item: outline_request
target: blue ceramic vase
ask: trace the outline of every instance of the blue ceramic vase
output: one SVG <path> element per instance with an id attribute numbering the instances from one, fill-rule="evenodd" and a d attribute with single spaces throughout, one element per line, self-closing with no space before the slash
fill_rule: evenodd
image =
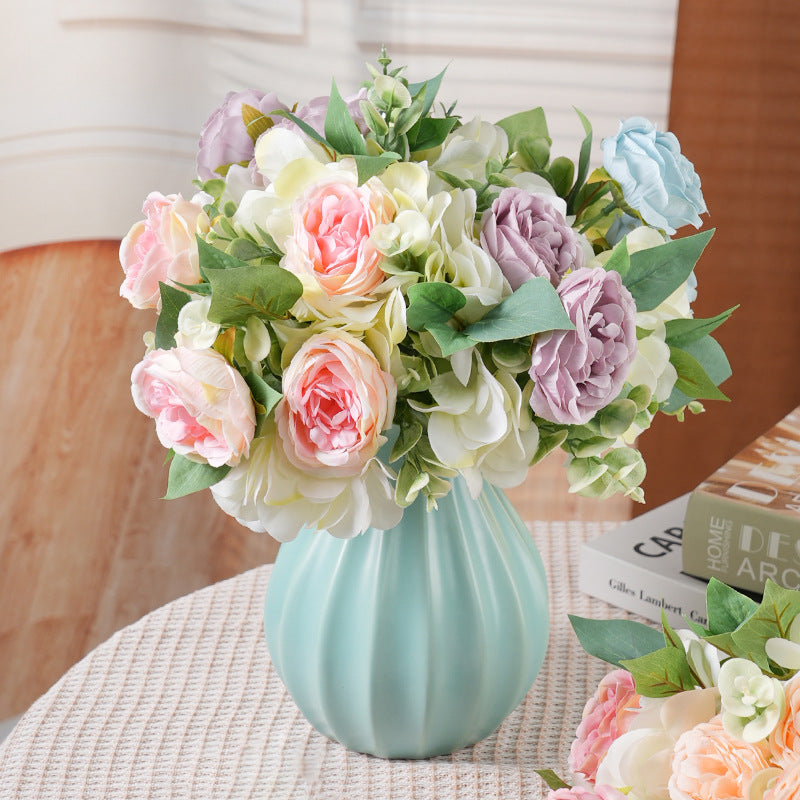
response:
<path id="1" fill-rule="evenodd" d="M 430 514 L 422 498 L 406 509 L 399 526 L 384 532 L 373 530 L 351 539 L 338 539 L 326 533 L 303 531 L 297 539 L 281 546 L 268 587 L 265 608 L 265 638 L 276 670 L 306 719 L 320 732 L 355 751 L 391 758 L 422 758 L 451 752 L 486 738 L 523 699 L 541 667 L 548 641 L 549 611 L 544 567 L 529 532 L 503 492 L 487 484 L 477 500 L 472 498 L 462 477 L 457 477 L 450 492 Z"/>

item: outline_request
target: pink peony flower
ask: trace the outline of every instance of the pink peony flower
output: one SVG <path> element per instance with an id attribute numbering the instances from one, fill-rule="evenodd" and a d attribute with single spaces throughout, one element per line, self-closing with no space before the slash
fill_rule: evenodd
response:
<path id="1" fill-rule="evenodd" d="M 163 446 L 194 460 L 206 460 L 211 466 L 236 465 L 242 456 L 247 456 L 255 430 L 255 411 L 249 388 L 242 377 L 221 354 L 213 350 L 192 350 L 182 346 L 168 350 L 152 350 L 133 370 L 131 379 L 133 399 L 138 409 L 156 421 L 157 434 Z"/>
<path id="2" fill-rule="evenodd" d="M 677 741 L 672 761 L 672 775 L 669 781 L 669 793 L 671 800 L 746 800 L 750 783 L 757 773 L 771 766 L 768 761 L 768 750 L 762 744 L 750 744 L 734 738 L 725 731 L 719 715 L 709 721 L 698 725 L 681 735 Z"/>
<path id="3" fill-rule="evenodd" d="M 559 199 L 531 193 L 517 187 L 508 187 L 503 190 L 484 214 L 480 239 L 482 248 L 494 258 L 514 291 L 533 276 L 546 277 L 557 287 L 562 277 L 568 270 L 584 267 L 584 255 L 575 232 L 555 204 Z"/>
<path id="4" fill-rule="evenodd" d="M 594 694 L 587 702 L 571 748 L 569 759 L 570 770 L 590 781 L 595 779 L 598 766 L 613 741 L 626 732 L 639 706 L 640 696 L 635 692 L 633 676 L 627 670 L 617 669 L 605 676 L 600 682 Z"/>
<path id="5" fill-rule="evenodd" d="M 119 292 L 136 308 L 160 308 L 159 282 L 193 284 L 201 282 L 196 234 L 208 230 L 209 220 L 201 206 L 186 200 L 179 194 L 165 196 L 157 192 L 149 194 L 143 206 L 145 219 L 135 224 L 120 244 L 120 262 L 126 275 Z"/>
<path id="6" fill-rule="evenodd" d="M 269 112 L 280 109 L 286 111 L 287 107 L 279 101 L 275 93 L 265 95 L 261 92 L 251 89 L 243 91 L 227 93 L 220 107 L 214 110 L 202 127 L 197 156 L 197 174 L 201 179 L 206 180 L 221 177 L 218 168 L 233 164 L 249 164 L 250 177 L 255 187 L 263 187 L 264 182 L 254 162 L 254 142 L 247 130 L 242 115 L 242 108 L 244 104 L 252 106 L 268 116 Z M 280 117 L 271 120 L 276 122 Z"/>
<path id="7" fill-rule="evenodd" d="M 576 786 L 568 789 L 565 788 L 554 790 L 548 793 L 546 800 L 625 800 L 625 794 L 613 787 L 601 784 L 599 784 L 589 789 L 580 786 Z"/>
<path id="8" fill-rule="evenodd" d="M 294 231 L 287 244 L 285 267 L 298 274 L 312 276 L 328 297 L 347 295 L 361 297 L 366 296 L 382 283 L 385 277 L 380 265 L 382 257 L 369 236 L 376 225 L 392 221 L 395 209 L 389 195 L 369 183 L 357 187 L 341 181 L 314 185 L 294 206 Z"/>
<path id="9" fill-rule="evenodd" d="M 618 273 L 601 269 L 582 268 L 568 274 L 557 288 L 567 314 L 575 326 L 575 331 L 551 331 L 536 338 L 530 374 L 535 383 L 530 403 L 535 413 L 545 419 L 562 424 L 583 424 L 616 397 L 625 381 L 637 351 L 636 326 L 636 307 L 630 292 L 623 285 Z"/>
<path id="10" fill-rule="evenodd" d="M 771 733 L 768 740 L 773 759 L 779 766 L 787 768 L 800 759 L 800 672 L 783 685 L 786 703 L 786 709 L 783 716 Z"/>
<path id="11" fill-rule="evenodd" d="M 288 458 L 299 468 L 333 468 L 338 476 L 359 474 L 385 440 L 380 433 L 392 423 L 396 397 L 396 384 L 391 375 L 382 371 L 374 355 L 365 344 L 345 332 L 334 329 L 322 334 L 317 334 L 308 339 L 292 359 L 283 376 L 283 397 L 276 407 L 275 415 L 278 431 Z"/>
<path id="12" fill-rule="evenodd" d="M 795 800 L 800 797 L 800 760 L 796 760 L 783 771 L 771 770 L 764 776 L 767 780 L 765 782 L 769 787 L 763 796 L 763 800 Z"/>

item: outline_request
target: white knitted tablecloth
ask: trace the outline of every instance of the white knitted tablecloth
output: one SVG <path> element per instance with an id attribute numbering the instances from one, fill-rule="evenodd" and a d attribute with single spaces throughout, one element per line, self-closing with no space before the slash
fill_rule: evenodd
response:
<path id="1" fill-rule="evenodd" d="M 0 798 L 65 798 L 185 798 L 193 800 L 232 798 L 399 800 L 540 799 L 547 791 L 534 769 L 550 767 L 565 776 L 569 748 L 586 699 L 608 667 L 584 654 L 570 628 L 567 613 L 596 617 L 625 617 L 624 613 L 582 594 L 577 587 L 580 542 L 609 527 L 600 523 L 532 523 L 532 529 L 547 570 L 550 590 L 551 639 L 545 665 L 524 701 L 489 739 L 452 755 L 423 761 L 389 761 L 350 752 L 316 732 L 303 718 L 271 666 L 262 631 L 262 605 L 271 567 L 265 566 L 178 599 L 119 632 L 86 656 L 28 710 L 0 749 Z"/>

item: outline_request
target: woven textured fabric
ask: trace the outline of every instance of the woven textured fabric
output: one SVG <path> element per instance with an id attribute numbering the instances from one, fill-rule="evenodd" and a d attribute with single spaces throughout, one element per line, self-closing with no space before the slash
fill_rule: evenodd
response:
<path id="1" fill-rule="evenodd" d="M 262 629 L 262 606 L 271 566 L 261 567 L 176 600 L 120 631 L 89 654 L 32 706 L 0 748 L 0 798 L 75 798 L 185 798 L 189 800 L 234 798 L 396 800 L 540 799 L 547 791 L 534 769 L 552 768 L 565 776 L 569 748 L 585 702 L 608 667 L 584 654 L 569 625 L 567 613 L 596 617 L 626 617 L 626 613 L 581 594 L 578 588 L 579 544 L 610 526 L 599 523 L 550 523 L 531 524 L 547 571 L 551 597 L 551 640 L 545 664 L 528 696 L 493 735 L 473 747 L 427 761 L 388 761 L 351 752 L 315 732 L 301 715 L 270 665 Z"/>

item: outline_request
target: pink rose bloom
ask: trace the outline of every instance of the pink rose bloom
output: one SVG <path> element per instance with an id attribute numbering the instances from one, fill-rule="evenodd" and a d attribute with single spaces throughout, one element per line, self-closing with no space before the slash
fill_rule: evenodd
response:
<path id="1" fill-rule="evenodd" d="M 283 376 L 283 397 L 276 407 L 275 415 L 278 431 L 288 458 L 296 466 L 302 468 L 333 468 L 335 475 L 358 475 L 385 440 L 379 433 L 392 424 L 396 397 L 396 384 L 391 375 L 381 370 L 376 358 L 365 344 L 338 329 L 309 338 L 292 359 Z"/>
<path id="2" fill-rule="evenodd" d="M 783 716 L 771 733 L 768 740 L 773 759 L 778 765 L 787 768 L 800 759 L 800 672 L 784 685 L 784 690 L 786 702 L 786 710 Z"/>
<path id="3" fill-rule="evenodd" d="M 126 275 L 119 292 L 136 308 L 160 308 L 159 282 L 193 285 L 201 281 L 196 233 L 208 231 L 210 221 L 201 206 L 186 200 L 179 194 L 165 196 L 157 192 L 151 192 L 143 205 L 145 219 L 135 224 L 121 242 L 119 259 Z"/>
<path id="4" fill-rule="evenodd" d="M 798 760 L 781 772 L 771 770 L 763 777 L 767 778 L 767 783 L 772 785 L 768 789 L 763 796 L 763 800 L 795 800 L 800 797 L 800 760 Z"/>
<path id="5" fill-rule="evenodd" d="M 255 108 L 268 116 L 270 111 L 279 110 L 288 111 L 286 106 L 280 102 L 275 93 L 265 94 L 257 90 L 250 89 L 238 92 L 228 92 L 220 106 L 214 110 L 202 127 L 196 164 L 198 176 L 204 180 L 220 177 L 217 168 L 229 165 L 246 163 L 249 167 L 249 173 L 254 187 L 263 187 L 264 181 L 257 169 L 254 159 L 254 142 L 245 125 L 242 115 L 242 106 L 246 104 Z M 270 118 L 274 124 L 280 117 Z"/>
<path id="6" fill-rule="evenodd" d="M 671 800 L 745 800 L 748 796 L 749 785 L 755 775 L 761 771 L 770 767 L 767 748 L 761 744 L 751 744 L 734 738 L 724 730 L 720 716 L 716 716 L 706 723 L 702 723 L 682 734 L 677 740 L 672 762 L 672 774 L 669 781 L 669 793 Z"/>
<path id="7" fill-rule="evenodd" d="M 223 356 L 214 350 L 192 350 L 182 346 L 168 350 L 152 350 L 133 370 L 131 379 L 133 399 L 138 409 L 156 421 L 157 434 L 163 446 L 194 460 L 204 460 L 214 467 L 237 464 L 242 456 L 247 456 L 255 430 L 255 412 L 250 390 L 239 372 L 233 368 Z"/>
<path id="8" fill-rule="evenodd" d="M 577 786 L 568 789 L 564 788 L 550 791 L 546 800 L 625 800 L 626 795 L 615 788 L 603 784 L 599 784 L 590 789 Z"/>
<path id="9" fill-rule="evenodd" d="M 569 759 L 570 770 L 590 781 L 595 779 L 598 766 L 614 740 L 626 732 L 639 707 L 640 696 L 635 692 L 634 680 L 630 672 L 621 668 L 611 672 L 601 680 L 594 694 L 587 702 L 571 748 Z"/>
<path id="10" fill-rule="evenodd" d="M 293 211 L 294 231 L 287 244 L 285 267 L 298 274 L 312 276 L 328 297 L 347 295 L 361 297 L 367 296 L 384 281 L 385 275 L 380 266 L 382 257 L 369 236 L 375 226 L 392 220 L 396 211 L 389 195 L 375 187 L 369 181 L 361 186 L 354 186 L 344 182 L 331 182 L 314 185 L 305 195 L 298 200 Z"/>
<path id="11" fill-rule="evenodd" d="M 569 331 L 558 330 L 539 335 L 535 341 L 530 375 L 535 383 L 529 404 L 536 414 L 549 421 L 565 424 L 584 424 L 618 395 L 628 375 L 637 350 L 635 301 L 617 273 L 599 268 L 580 268 L 564 277 L 557 290 L 566 311 L 576 328 Z"/>

